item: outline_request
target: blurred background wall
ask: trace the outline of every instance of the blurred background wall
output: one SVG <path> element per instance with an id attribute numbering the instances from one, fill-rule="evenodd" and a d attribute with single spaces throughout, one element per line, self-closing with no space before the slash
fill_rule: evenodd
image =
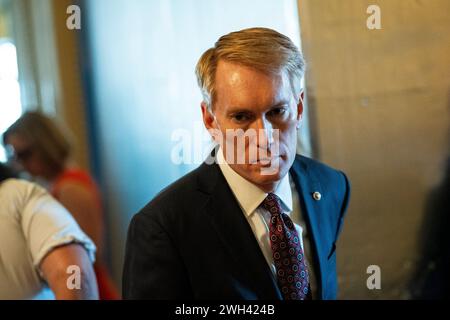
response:
<path id="1" fill-rule="evenodd" d="M 412 0 L 367 1 L 363 0 L 251 0 L 247 1 L 165 0 L 154 1 L 138 0 L 0 0 L 0 46 L 7 42 L 16 46 L 17 76 L 11 68 L 1 67 L 4 60 L 0 49 L 0 132 L 25 110 L 40 109 L 65 122 L 77 141 L 76 159 L 81 166 L 90 169 L 101 186 L 107 214 L 110 263 L 116 281 L 120 286 L 126 231 L 131 217 L 161 189 L 196 166 L 195 163 L 177 165 L 171 161 L 175 132 L 185 132 L 193 139 L 201 123 L 200 103 L 201 97 L 195 81 L 194 67 L 202 52 L 213 45 L 220 35 L 254 25 L 271 27 L 287 35 L 303 49 L 308 66 L 305 80 L 308 111 L 301 133 L 301 152 L 346 171 L 352 183 L 352 199 L 344 229 L 338 247 L 339 297 L 343 299 L 409 299 L 408 285 L 422 256 L 421 245 L 429 243 L 422 229 L 427 216 L 437 213 L 427 209 L 427 201 L 443 178 L 449 149 L 450 59 L 450 2 L 443 0 L 416 1 Z M 382 290 L 369 290 L 366 285 L 368 265 L 379 265 L 382 273 Z M 67 8 L 71 3 L 81 7 L 81 30 L 70 30 L 66 28 Z M 381 9 L 381 30 L 368 30 L 366 7 L 376 3 Z M 192 147 L 191 159 L 202 155 L 203 150 Z M 19 87 L 15 96 L 4 88 Z"/>
<path id="2" fill-rule="evenodd" d="M 339 245 L 338 266 L 340 273 L 340 298 L 407 298 L 406 286 L 418 261 L 420 244 L 426 239 L 421 228 L 427 198 L 443 177 L 449 150 L 450 62 L 450 2 L 445 0 L 417 1 L 404 0 L 366 1 L 355 0 L 349 1 L 311 0 L 299 2 L 304 52 L 309 65 L 306 80 L 311 109 L 315 115 L 315 132 L 312 136 L 318 146 L 316 155 L 320 160 L 347 171 L 353 186 L 351 205 Z M 366 267 L 373 264 L 381 266 L 382 290 L 368 290 L 366 286 Z M 366 26 L 366 9 L 371 4 L 377 4 L 381 10 L 381 30 L 369 30 Z"/>

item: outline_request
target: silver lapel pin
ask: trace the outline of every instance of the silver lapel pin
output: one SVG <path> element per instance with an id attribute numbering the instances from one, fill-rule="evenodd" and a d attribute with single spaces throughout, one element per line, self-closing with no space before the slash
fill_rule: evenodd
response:
<path id="1" fill-rule="evenodd" d="M 317 191 L 312 194 L 314 200 L 318 201 L 321 200 L 321 196 L 320 192 L 317 192 Z"/>

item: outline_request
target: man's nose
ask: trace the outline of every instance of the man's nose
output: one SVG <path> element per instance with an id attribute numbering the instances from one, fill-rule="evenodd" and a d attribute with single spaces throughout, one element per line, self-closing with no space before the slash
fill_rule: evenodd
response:
<path id="1" fill-rule="evenodd" d="M 257 138 L 257 143 L 259 148 L 265 149 L 269 149 L 271 145 L 273 142 L 273 127 L 271 122 L 266 119 L 262 118 L 260 118 L 256 123 L 255 127 Z"/>

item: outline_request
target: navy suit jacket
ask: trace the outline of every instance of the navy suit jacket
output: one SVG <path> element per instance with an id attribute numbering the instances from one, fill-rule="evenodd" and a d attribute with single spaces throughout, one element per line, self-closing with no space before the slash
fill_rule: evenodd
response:
<path id="1" fill-rule="evenodd" d="M 123 275 L 123 298 L 128 299 L 283 299 L 275 278 L 267 263 L 248 222 L 217 164 L 209 165 L 205 163 L 162 191 L 133 218 L 129 226 Z M 302 213 L 312 236 L 313 264 L 317 276 L 319 296 L 322 299 L 335 299 L 337 295 L 336 244 L 342 225 L 350 194 L 349 182 L 344 174 L 314 160 L 298 155 L 290 171 L 299 194 Z M 319 191 L 322 197 L 318 202 L 311 195 Z"/>

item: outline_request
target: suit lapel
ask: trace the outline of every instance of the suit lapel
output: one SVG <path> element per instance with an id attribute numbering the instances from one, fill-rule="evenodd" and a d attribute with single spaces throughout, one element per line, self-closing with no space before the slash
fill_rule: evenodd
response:
<path id="1" fill-rule="evenodd" d="M 315 262 L 313 265 L 317 276 L 319 291 L 319 295 L 323 300 L 325 287 L 324 285 L 326 270 L 327 255 L 326 242 L 323 237 L 326 233 L 325 224 L 321 222 L 321 218 L 325 216 L 324 207 L 323 209 L 322 201 L 315 201 L 312 196 L 314 192 L 320 192 L 321 196 L 325 196 L 318 180 L 312 171 L 308 169 L 306 164 L 299 155 L 296 159 L 290 171 L 292 175 L 299 196 L 302 214 L 312 235 L 312 239 L 314 251 L 313 255 Z"/>
<path id="2" fill-rule="evenodd" d="M 255 238 L 252 230 L 231 190 L 228 185 L 217 164 L 208 165 L 204 164 L 205 168 L 199 182 L 201 190 L 210 196 L 203 210 L 205 215 L 212 225 L 216 233 L 222 242 L 231 259 L 233 259 L 239 270 L 251 284 L 252 288 L 256 288 L 258 297 L 262 297 L 268 299 L 282 299 L 282 295 L 277 286 L 276 281 Z"/>

